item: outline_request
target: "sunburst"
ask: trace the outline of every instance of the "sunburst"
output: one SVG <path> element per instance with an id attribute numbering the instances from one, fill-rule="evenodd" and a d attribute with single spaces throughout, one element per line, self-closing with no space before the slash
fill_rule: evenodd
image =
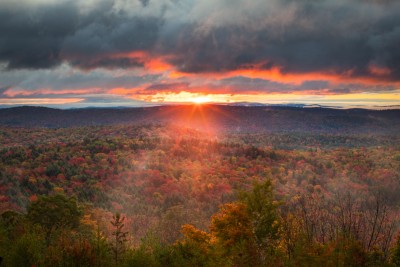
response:
<path id="1" fill-rule="evenodd" d="M 194 103 L 197 104 L 202 104 L 211 102 L 213 100 L 210 97 L 206 96 L 197 96 L 199 97 L 194 97 L 190 99 L 189 100 L 189 101 Z"/>

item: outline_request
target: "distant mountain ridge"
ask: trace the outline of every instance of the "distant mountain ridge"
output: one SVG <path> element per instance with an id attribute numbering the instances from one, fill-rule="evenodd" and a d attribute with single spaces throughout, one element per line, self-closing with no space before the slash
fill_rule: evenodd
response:
<path id="1" fill-rule="evenodd" d="M 172 106 L 164 106 L 129 108 L 95 108 L 73 109 L 64 110 L 51 108 L 26 106 L 11 108 L 0 109 L 0 125 L 4 126 L 25 127 L 43 127 L 54 128 L 99 125 L 168 123 L 203 130 L 244 133 L 249 132 L 297 132 L 371 134 L 400 135 L 400 110 L 335 109 L 316 107 L 275 106 L 255 105 L 246 106 L 242 105 L 174 105 Z"/>

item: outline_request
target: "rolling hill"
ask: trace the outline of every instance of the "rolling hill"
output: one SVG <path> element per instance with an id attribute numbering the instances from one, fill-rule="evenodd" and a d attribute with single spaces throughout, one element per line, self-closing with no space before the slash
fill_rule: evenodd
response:
<path id="1" fill-rule="evenodd" d="M 325 133 L 365 134 L 396 135 L 400 132 L 400 110 L 378 110 L 350 109 L 344 110 L 324 108 L 280 107 L 258 106 L 195 105 L 180 105 L 178 106 L 165 106 L 134 108 L 92 108 L 63 110 L 40 107 L 20 107 L 0 109 L 0 125 L 19 127 L 35 127 L 58 128 L 82 126 L 131 124 L 171 124 L 193 128 L 204 131 L 212 131 L 234 133 L 275 132 L 302 132 Z"/>

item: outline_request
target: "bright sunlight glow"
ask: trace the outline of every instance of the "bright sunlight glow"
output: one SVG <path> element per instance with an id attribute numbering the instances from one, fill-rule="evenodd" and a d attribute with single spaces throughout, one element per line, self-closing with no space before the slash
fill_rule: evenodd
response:
<path id="1" fill-rule="evenodd" d="M 192 102 L 196 104 L 201 104 L 206 103 L 211 101 L 210 97 L 206 96 L 197 96 L 199 97 L 195 97 L 191 99 L 191 103 Z"/>

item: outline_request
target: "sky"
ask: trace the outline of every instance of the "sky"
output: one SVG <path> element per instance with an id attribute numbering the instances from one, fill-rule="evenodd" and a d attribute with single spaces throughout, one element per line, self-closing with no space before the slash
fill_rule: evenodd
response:
<path id="1" fill-rule="evenodd" d="M 384 107 L 400 105 L 400 1 L 393 0 L 71 0 L 0 0 L 0 106 L 21 105 L 36 105 L 62 107 L 109 106 L 142 106 L 166 103 L 216 102 L 220 103 L 249 102 L 276 104 L 294 103 L 349 107 Z"/>

